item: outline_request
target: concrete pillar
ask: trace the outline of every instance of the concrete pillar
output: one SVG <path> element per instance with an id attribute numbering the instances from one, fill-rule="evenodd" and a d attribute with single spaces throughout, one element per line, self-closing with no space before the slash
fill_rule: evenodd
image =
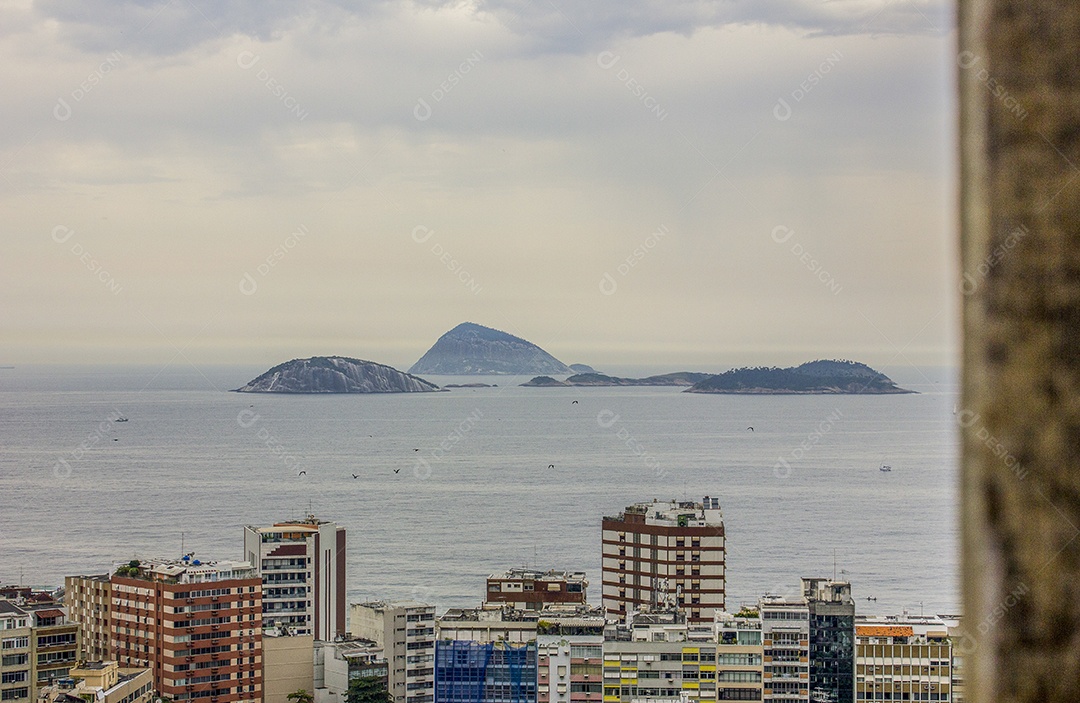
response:
<path id="1" fill-rule="evenodd" d="M 1073 703 L 1080 699 L 1080 356 L 1080 3 L 1048 0 L 961 0 L 959 4 L 960 39 L 957 58 L 961 109 L 961 205 L 964 354 L 963 404 L 958 415 L 963 437 L 963 538 L 965 638 L 957 649 L 965 656 L 968 701 Z"/>

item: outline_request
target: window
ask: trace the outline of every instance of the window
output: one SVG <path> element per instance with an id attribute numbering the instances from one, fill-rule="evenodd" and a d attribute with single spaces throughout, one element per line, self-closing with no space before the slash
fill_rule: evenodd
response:
<path id="1" fill-rule="evenodd" d="M 28 653 L 21 653 L 19 654 L 3 655 L 2 662 L 3 667 L 16 666 L 26 664 L 28 660 Z"/>
<path id="2" fill-rule="evenodd" d="M 27 687 L 19 687 L 21 688 L 8 689 L 0 692 L 0 700 L 8 701 L 11 700 L 17 700 L 25 698 L 28 698 L 29 691 Z"/>
<path id="3" fill-rule="evenodd" d="M 19 670 L 17 671 L 4 672 L 0 678 L 0 683 L 9 684 L 25 682 L 28 677 L 28 670 Z"/>
<path id="4" fill-rule="evenodd" d="M 7 638 L 2 641 L 2 649 L 12 649 L 25 648 L 29 646 L 29 638 L 25 636 L 23 637 Z"/>

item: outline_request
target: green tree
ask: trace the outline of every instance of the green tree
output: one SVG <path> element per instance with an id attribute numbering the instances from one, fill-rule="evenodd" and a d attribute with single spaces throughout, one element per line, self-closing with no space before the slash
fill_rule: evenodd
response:
<path id="1" fill-rule="evenodd" d="M 346 698 L 347 703 L 393 703 L 393 696 L 389 693 L 385 680 L 377 676 L 361 677 L 351 680 L 349 686 Z"/>
<path id="2" fill-rule="evenodd" d="M 293 703 L 313 703 L 313 695 L 304 689 L 299 689 L 287 695 L 287 700 Z"/>

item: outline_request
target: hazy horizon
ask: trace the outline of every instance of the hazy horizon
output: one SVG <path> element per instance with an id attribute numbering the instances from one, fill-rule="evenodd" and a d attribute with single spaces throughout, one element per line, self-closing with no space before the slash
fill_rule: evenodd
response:
<path id="1" fill-rule="evenodd" d="M 105 363 L 179 365 L 241 363 L 267 367 L 294 358 L 341 353 L 407 369 L 440 335 L 466 319 L 525 338 L 567 363 L 683 367 L 797 364 L 815 358 L 850 358 L 876 367 L 956 364 L 960 286 L 956 237 L 955 35 L 951 4 L 941 1 L 759 2 L 601 3 L 566 7 L 501 0 L 347 6 L 328 0 L 298 4 L 9 2 L 0 9 L 5 90 L 0 99 L 0 197 L 6 212 L 0 272 L 0 365 Z"/>

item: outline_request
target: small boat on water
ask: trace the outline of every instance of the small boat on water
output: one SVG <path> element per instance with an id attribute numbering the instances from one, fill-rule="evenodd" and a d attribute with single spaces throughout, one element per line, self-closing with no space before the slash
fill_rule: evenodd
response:
<path id="1" fill-rule="evenodd" d="M 128 422 L 128 418 L 122 416 L 115 419 L 114 422 Z"/>
<path id="2" fill-rule="evenodd" d="M 892 471 L 892 467 L 888 464 L 882 463 L 879 468 L 879 471 L 884 472 L 890 472 Z"/>

